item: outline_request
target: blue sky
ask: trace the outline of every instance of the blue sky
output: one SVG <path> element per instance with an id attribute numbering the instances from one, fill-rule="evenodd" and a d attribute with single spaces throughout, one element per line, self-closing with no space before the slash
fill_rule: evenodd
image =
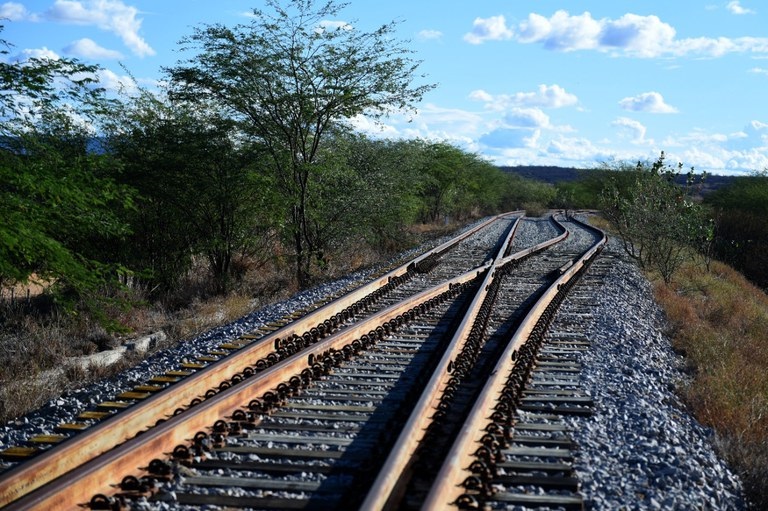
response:
<path id="1" fill-rule="evenodd" d="M 359 117 L 356 126 L 379 136 L 446 141 L 480 154 L 499 165 L 556 165 L 585 167 L 615 160 L 655 159 L 663 149 L 671 161 L 711 173 L 732 174 L 768 169 L 768 4 L 754 0 L 631 0 L 623 1 L 485 0 L 477 2 L 462 0 L 352 0 L 335 21 L 349 22 L 366 31 L 393 20 L 399 20 L 399 35 L 423 62 L 420 68 L 437 87 L 425 96 L 415 116 L 392 116 L 377 128 Z M 253 7 L 264 8 L 263 0 L 24 0 L 8 2 L 0 0 L 0 15 L 6 28 L 0 36 L 14 45 L 6 60 L 19 60 L 40 55 L 73 57 L 103 66 L 102 83 L 108 87 L 132 83 L 129 74 L 148 87 L 162 77 L 161 68 L 179 61 L 178 41 L 200 23 L 245 24 Z"/>

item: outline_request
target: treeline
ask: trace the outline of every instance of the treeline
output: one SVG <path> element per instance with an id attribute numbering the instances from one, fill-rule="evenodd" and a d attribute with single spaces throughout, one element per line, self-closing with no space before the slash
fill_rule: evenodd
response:
<path id="1" fill-rule="evenodd" d="M 715 192 L 707 198 L 706 203 L 712 206 L 715 229 L 715 244 L 714 249 L 718 258 L 731 265 L 764 290 L 768 290 L 768 174 L 764 172 L 736 178 L 732 184 Z"/>
<path id="2" fill-rule="evenodd" d="M 414 85 L 417 65 L 403 44 L 392 39 L 393 23 L 367 34 L 353 29 L 320 28 L 322 20 L 334 17 L 341 6 L 331 1 L 316 8 L 311 1 L 268 2 L 269 12 L 258 11 L 248 26 L 201 25 L 182 44 L 191 57 L 166 70 L 165 86 L 157 90 L 140 90 L 114 98 L 96 86 L 96 68 L 71 59 L 31 59 L 23 63 L 0 62 L 0 115 L 4 119 L 0 139 L 0 288 L 37 278 L 49 286 L 50 295 L 71 310 L 85 309 L 96 314 L 125 290 L 140 290 L 134 295 L 148 301 L 162 300 L 192 273 L 205 273 L 205 293 L 227 293 L 249 269 L 269 266 L 291 274 L 297 287 L 306 287 L 327 276 L 335 260 L 353 261 L 360 252 L 392 253 L 409 245 L 409 227 L 422 223 L 449 223 L 521 207 L 545 207 L 555 193 L 551 187 L 506 174 L 478 156 L 442 142 L 372 139 L 353 129 L 353 120 L 362 114 L 375 117 L 413 106 L 433 85 Z"/>
<path id="3" fill-rule="evenodd" d="M 555 184 L 556 197 L 550 205 L 567 208 L 591 208 L 603 210 L 626 235 L 628 249 L 642 265 L 656 251 L 667 251 L 659 269 L 664 277 L 670 279 L 687 252 L 681 248 L 693 249 L 704 257 L 705 262 L 714 258 L 731 265 L 764 290 L 768 290 L 768 174 L 764 171 L 747 175 L 715 180 L 705 174 L 682 172 L 682 165 L 667 165 L 662 154 L 656 162 L 641 162 L 633 165 L 626 162 L 600 168 L 579 171 L 578 179 Z M 717 181 L 717 186 L 712 186 L 711 181 Z"/>

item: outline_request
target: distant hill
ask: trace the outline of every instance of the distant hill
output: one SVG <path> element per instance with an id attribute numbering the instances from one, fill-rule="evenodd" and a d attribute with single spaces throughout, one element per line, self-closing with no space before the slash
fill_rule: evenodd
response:
<path id="1" fill-rule="evenodd" d="M 537 180 L 552 184 L 574 181 L 579 179 L 584 174 L 591 170 L 568 167 L 548 166 L 500 166 L 501 171 L 517 174 L 524 178 Z M 735 176 L 709 175 L 708 174 L 702 186 L 701 194 L 704 195 L 728 184 L 734 180 Z M 686 174 L 680 174 L 677 179 L 678 184 L 684 185 L 686 181 Z"/>
<path id="2" fill-rule="evenodd" d="M 524 178 L 542 181 L 553 184 L 560 182 L 564 182 L 573 181 L 579 179 L 580 173 L 586 170 L 582 169 L 568 167 L 548 166 L 501 166 L 500 169 L 505 172 L 517 174 Z"/>

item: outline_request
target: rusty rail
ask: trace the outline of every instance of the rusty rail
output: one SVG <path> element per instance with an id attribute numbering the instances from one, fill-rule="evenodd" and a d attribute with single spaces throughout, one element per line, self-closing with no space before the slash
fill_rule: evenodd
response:
<path id="1" fill-rule="evenodd" d="M 16 500 L 134 437 L 137 433 L 150 430 L 160 421 L 165 420 L 173 410 L 187 407 L 191 401 L 203 398 L 207 391 L 218 386 L 223 381 L 230 380 L 249 368 L 255 361 L 265 357 L 274 351 L 279 340 L 301 335 L 325 320 L 340 313 L 356 302 L 395 279 L 404 275 L 415 265 L 431 257 L 438 257 L 463 240 L 499 219 L 520 214 L 516 211 L 493 217 L 434 249 L 302 317 L 190 375 L 119 413 L 103 420 L 88 429 L 5 472 L 0 478 L 0 508 Z"/>
<path id="2" fill-rule="evenodd" d="M 531 336 L 535 327 L 562 288 L 570 281 L 578 276 L 582 270 L 603 247 L 607 240 L 604 232 L 601 239 L 562 274 L 539 299 L 512 337 L 498 363 L 492 372 L 473 408 L 467 421 L 462 428 L 439 472 L 423 506 L 422 510 L 444 510 L 452 507 L 466 491 L 462 483 L 473 474 L 468 470 L 475 453 L 482 444 L 480 439 L 488 433 L 484 428 L 509 375 L 516 363 L 516 353 Z M 590 225 L 590 229 L 599 231 Z"/>
<path id="3" fill-rule="evenodd" d="M 374 511 L 384 509 L 391 509 L 398 497 L 402 484 L 407 483 L 409 469 L 413 462 L 414 454 L 422 441 L 427 430 L 434 417 L 434 413 L 451 377 L 449 367 L 463 348 L 488 292 L 496 270 L 511 261 L 518 260 L 545 249 L 564 240 L 569 234 L 566 228 L 555 220 L 555 224 L 564 231 L 558 236 L 530 248 L 505 257 L 504 255 L 517 227 L 517 223 L 492 263 L 491 267 L 472 302 L 468 312 L 450 343 L 446 352 L 437 366 L 433 375 L 413 410 L 398 439 L 361 507 L 361 509 Z"/>
<path id="4" fill-rule="evenodd" d="M 407 304 L 398 304 L 375 314 L 368 319 L 348 327 L 301 352 L 293 355 L 237 385 L 225 390 L 206 400 L 185 413 L 172 417 L 141 435 L 128 440 L 119 446 L 14 502 L 4 509 L 9 511 L 30 510 L 77 510 L 95 494 L 105 492 L 105 481 L 119 482 L 127 471 L 136 471 L 141 463 L 145 463 L 148 459 L 161 457 L 169 450 L 169 446 L 188 442 L 197 431 L 205 430 L 222 417 L 229 416 L 236 410 L 245 406 L 253 397 L 276 389 L 278 385 L 311 366 L 311 360 L 333 350 L 340 351 L 344 346 L 413 308 L 414 304 L 427 301 L 457 286 L 471 281 L 487 270 L 490 265 L 486 265 L 418 294 Z"/>

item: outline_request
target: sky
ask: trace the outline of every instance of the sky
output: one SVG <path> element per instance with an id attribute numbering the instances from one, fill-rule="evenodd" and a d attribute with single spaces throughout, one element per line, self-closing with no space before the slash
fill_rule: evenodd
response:
<path id="1" fill-rule="evenodd" d="M 359 117 L 354 124 L 374 137 L 414 138 L 451 143 L 500 165 L 551 165 L 587 168 L 607 163 L 655 160 L 663 150 L 669 162 L 716 174 L 744 174 L 768 169 L 768 3 L 756 0 L 587 0 L 572 2 L 561 0 L 351 0 L 333 22 L 345 22 L 365 32 L 397 20 L 397 36 L 421 63 L 418 71 L 427 75 L 414 84 L 431 83 L 437 86 L 425 95 L 415 114 L 394 114 L 377 126 Z M 22 61 L 33 56 L 67 57 L 102 66 L 101 84 L 108 88 L 156 85 L 164 76 L 163 69 L 184 59 L 178 42 L 198 25 L 220 23 L 229 26 L 250 23 L 253 8 L 265 9 L 265 0 L 0 0 L 1 38 L 13 45 L 5 61 Z"/>

